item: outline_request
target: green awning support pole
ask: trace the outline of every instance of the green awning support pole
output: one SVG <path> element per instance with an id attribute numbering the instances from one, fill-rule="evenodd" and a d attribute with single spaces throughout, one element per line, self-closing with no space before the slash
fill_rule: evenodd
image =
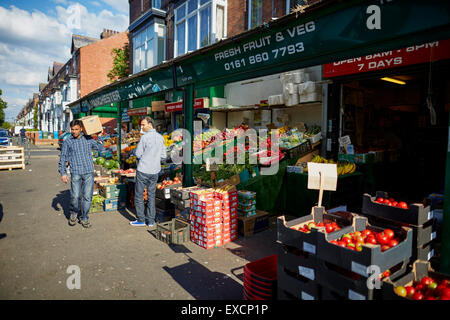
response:
<path id="1" fill-rule="evenodd" d="M 189 133 L 188 141 L 190 144 L 190 151 L 187 156 L 187 158 L 184 154 L 183 171 L 183 186 L 188 187 L 193 186 L 193 167 L 192 162 L 193 158 L 192 155 L 194 134 L 193 129 L 194 100 L 194 86 L 195 85 L 191 84 L 184 87 L 185 91 L 185 99 L 183 99 L 183 109 L 184 123 L 184 127 Z"/>
<path id="2" fill-rule="evenodd" d="M 121 127 L 121 123 L 122 105 L 122 101 L 121 101 L 114 103 L 115 108 L 116 106 L 117 112 L 117 131 L 118 135 L 117 152 L 118 152 L 117 159 L 119 163 L 119 166 L 121 166 L 121 131 L 122 133 Z"/>
<path id="3" fill-rule="evenodd" d="M 445 180 L 444 203 L 442 230 L 440 260 L 440 272 L 450 274 L 450 148 L 447 149 L 446 165 Z M 450 116 L 449 118 L 449 138 L 450 140 Z M 449 140 L 447 145 L 449 145 L 450 141 Z"/>

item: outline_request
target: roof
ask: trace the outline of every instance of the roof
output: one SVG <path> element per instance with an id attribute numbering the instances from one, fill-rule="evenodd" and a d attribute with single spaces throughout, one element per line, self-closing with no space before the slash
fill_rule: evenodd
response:
<path id="1" fill-rule="evenodd" d="M 73 34 L 72 37 L 71 53 L 72 53 L 80 48 L 100 40 L 101 39 L 95 38 L 79 35 Z"/>

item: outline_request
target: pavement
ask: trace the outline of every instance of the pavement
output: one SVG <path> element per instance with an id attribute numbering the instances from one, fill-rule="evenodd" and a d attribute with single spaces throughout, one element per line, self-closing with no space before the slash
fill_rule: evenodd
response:
<path id="1" fill-rule="evenodd" d="M 135 219 L 134 213 L 128 210 L 94 213 L 90 215 L 91 229 L 85 229 L 79 224 L 73 227 L 68 226 L 69 186 L 61 182 L 57 169 L 59 154 L 56 146 L 32 146 L 30 163 L 25 170 L 0 171 L 0 299 L 63 299 L 85 299 L 218 300 L 243 300 L 243 268 L 246 263 L 277 253 L 275 218 L 271 220 L 270 229 L 246 238 L 242 237 L 219 248 L 206 250 L 191 242 L 181 245 L 168 245 L 154 238 L 154 229 L 146 227 L 137 228 L 129 226 L 129 221 Z"/>

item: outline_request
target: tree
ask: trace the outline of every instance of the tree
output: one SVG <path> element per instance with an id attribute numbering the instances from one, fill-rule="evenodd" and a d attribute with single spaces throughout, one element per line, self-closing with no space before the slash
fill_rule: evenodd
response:
<path id="1" fill-rule="evenodd" d="M 4 129 L 9 130 L 12 126 L 10 123 L 5 121 L 0 127 Z"/>
<path id="2" fill-rule="evenodd" d="M 116 48 L 112 49 L 111 53 L 113 56 L 113 67 L 107 75 L 107 76 L 111 83 L 118 79 L 121 79 L 128 76 L 129 72 L 129 45 L 127 44 L 122 48 Z"/>
<path id="3" fill-rule="evenodd" d="M 5 114 L 4 109 L 8 108 L 7 107 L 7 102 L 6 102 L 1 98 L 2 92 L 1 88 L 0 90 L 0 127 L 2 127 L 4 122 L 5 122 Z"/>
<path id="4" fill-rule="evenodd" d="M 35 105 L 34 110 L 33 120 L 34 124 L 34 129 L 37 129 L 38 127 L 38 107 L 39 106 Z"/>

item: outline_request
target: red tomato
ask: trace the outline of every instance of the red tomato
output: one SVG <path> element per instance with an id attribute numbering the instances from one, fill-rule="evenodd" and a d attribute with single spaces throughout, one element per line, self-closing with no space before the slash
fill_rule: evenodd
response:
<path id="1" fill-rule="evenodd" d="M 450 280 L 445 279 L 441 281 L 441 285 L 442 284 L 448 287 L 449 285 L 450 287 Z"/>
<path id="2" fill-rule="evenodd" d="M 389 198 L 390 203 L 391 202 L 394 202 L 395 200 L 395 199 L 391 197 L 392 198 Z"/>
<path id="3" fill-rule="evenodd" d="M 344 247 L 348 246 L 347 245 L 347 243 L 343 241 L 338 241 L 338 245 Z"/>
<path id="4" fill-rule="evenodd" d="M 382 232 L 389 238 L 387 239 L 393 239 L 394 235 L 394 231 L 390 229 L 386 229 Z"/>
<path id="5" fill-rule="evenodd" d="M 424 299 L 424 295 L 422 294 L 423 293 L 417 292 L 413 294 L 412 299 L 415 300 L 422 300 Z"/>
<path id="6" fill-rule="evenodd" d="M 392 204 L 389 200 L 385 200 L 384 204 L 390 206 L 392 206 Z"/>
<path id="7" fill-rule="evenodd" d="M 434 281 L 429 277 L 425 277 L 427 276 L 423 277 L 420 283 L 426 288 Z"/>
<path id="8" fill-rule="evenodd" d="M 376 240 L 377 240 L 379 244 L 383 245 L 387 245 L 387 244 L 389 240 L 387 236 L 388 235 L 386 235 L 382 232 L 378 234 L 377 233 Z"/>
<path id="9" fill-rule="evenodd" d="M 424 286 L 420 283 L 418 283 L 415 288 L 416 291 L 420 291 L 424 290 Z"/>
<path id="10" fill-rule="evenodd" d="M 450 288 L 447 287 L 447 288 L 441 290 L 441 297 L 445 297 L 450 298 Z"/>
<path id="11" fill-rule="evenodd" d="M 436 300 L 436 298 L 432 296 L 428 296 L 424 299 L 427 300 Z"/>
<path id="12" fill-rule="evenodd" d="M 333 231 L 334 231 L 334 227 L 330 224 L 326 224 L 326 225 L 325 229 L 326 227 L 326 232 L 329 233 Z"/>
<path id="13" fill-rule="evenodd" d="M 383 203 L 384 203 L 385 199 L 381 197 L 380 197 L 376 199 L 376 202 Z"/>
<path id="14" fill-rule="evenodd" d="M 382 245 L 381 250 L 383 252 L 391 248 L 389 245 Z"/>
<path id="15" fill-rule="evenodd" d="M 376 239 L 373 235 L 370 235 L 366 238 L 365 243 L 373 244 L 375 245 L 377 244 L 377 240 Z"/>
<path id="16" fill-rule="evenodd" d="M 388 245 L 389 247 L 393 247 L 398 245 L 398 241 L 393 239 L 389 241 Z"/>
<path id="17" fill-rule="evenodd" d="M 397 201 L 393 201 L 392 203 L 392 207 L 393 206 L 397 207 L 398 206 L 398 202 Z"/>
<path id="18" fill-rule="evenodd" d="M 406 202 L 399 202 L 398 205 L 398 207 L 405 209 L 408 209 L 408 206 Z"/>
<path id="19" fill-rule="evenodd" d="M 338 241 L 336 240 L 332 240 L 329 242 L 337 245 L 338 245 Z"/>
<path id="20" fill-rule="evenodd" d="M 406 286 L 405 288 L 407 292 L 407 297 L 411 297 L 415 292 L 415 288 L 412 286 Z"/>
<path id="21" fill-rule="evenodd" d="M 349 237 L 343 237 L 341 241 L 345 242 L 347 245 L 353 242 L 352 241 Z"/>
<path id="22" fill-rule="evenodd" d="M 372 232 L 370 230 L 366 229 L 365 230 L 361 232 L 361 235 L 364 237 L 366 237 L 372 234 Z"/>
<path id="23" fill-rule="evenodd" d="M 324 227 L 324 223 L 322 222 L 320 222 L 316 225 L 319 227 Z"/>

